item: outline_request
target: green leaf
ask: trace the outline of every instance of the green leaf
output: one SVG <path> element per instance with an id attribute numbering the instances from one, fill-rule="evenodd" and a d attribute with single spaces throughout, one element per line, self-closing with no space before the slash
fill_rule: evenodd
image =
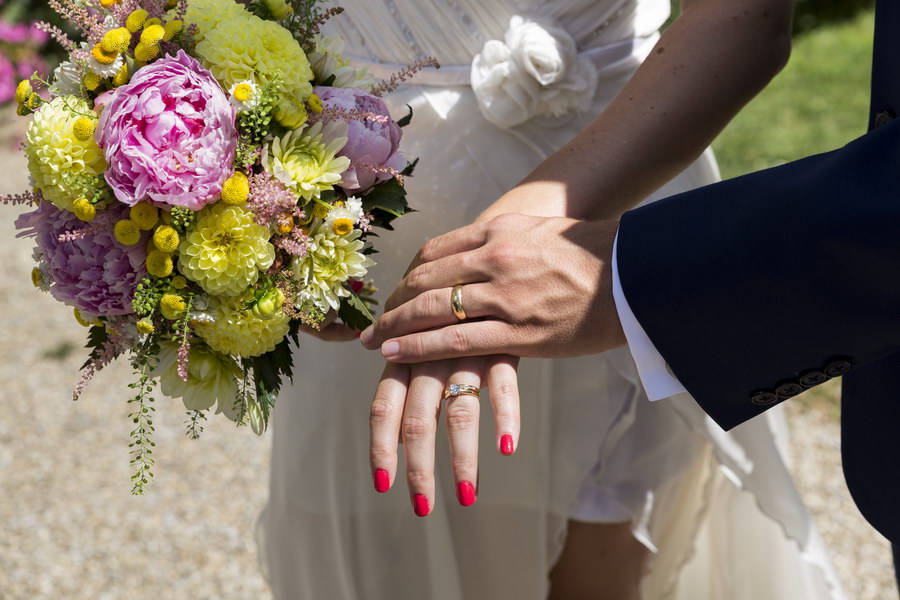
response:
<path id="1" fill-rule="evenodd" d="M 380 210 L 390 214 L 397 218 L 409 212 L 409 207 L 406 199 L 407 193 L 406 191 L 396 178 L 390 180 L 376 187 L 363 198 L 363 206 L 366 211 L 376 210 Z"/>
<path id="2" fill-rule="evenodd" d="M 271 351 L 250 360 L 253 372 L 256 390 L 256 395 L 266 426 L 284 379 L 293 380 L 293 356 L 290 345 L 292 340 L 296 343 L 298 338 L 299 324 L 292 322 L 288 335 Z"/>
<path id="3" fill-rule="evenodd" d="M 410 124 L 413 117 L 413 110 L 411 106 L 407 103 L 407 107 L 409 110 L 409 114 L 397 121 L 396 122 L 399 127 L 403 128 Z"/>
<path id="4" fill-rule="evenodd" d="M 344 324 L 353 329 L 361 331 L 376 321 L 365 303 L 356 295 L 351 293 L 351 296 L 347 298 L 342 298 L 338 313 L 340 318 Z"/>
<path id="5" fill-rule="evenodd" d="M 91 350 L 89 357 L 81 367 L 82 370 L 89 365 L 93 360 L 98 357 L 104 345 L 108 340 L 108 334 L 105 326 L 100 326 L 94 325 L 89 330 L 87 343 L 85 347 Z"/>
<path id="6" fill-rule="evenodd" d="M 418 158 L 409 163 L 406 167 L 400 174 L 405 177 L 409 177 L 412 176 L 419 162 L 419 158 Z"/>

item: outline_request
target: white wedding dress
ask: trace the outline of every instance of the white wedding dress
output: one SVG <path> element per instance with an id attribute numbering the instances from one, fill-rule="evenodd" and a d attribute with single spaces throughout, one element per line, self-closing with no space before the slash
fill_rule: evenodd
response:
<path id="1" fill-rule="evenodd" d="M 438 496 L 431 516 L 415 518 L 405 486 L 402 459 L 395 488 L 383 496 L 374 492 L 368 458 L 368 408 L 384 362 L 355 343 L 331 344 L 304 337 L 297 352 L 294 385 L 283 390 L 274 418 L 274 443 L 270 499 L 259 526 L 262 563 L 278 600 L 541 600 L 548 594 L 548 573 L 564 545 L 568 518 L 597 522 L 632 521 L 634 536 L 654 552 L 643 585 L 645 600 L 817 600 L 843 598 L 829 561 L 782 460 L 783 422 L 771 412 L 725 434 L 686 396 L 651 403 L 644 394 L 628 349 L 572 360 L 524 360 L 519 370 L 523 428 L 516 455 L 508 459 L 495 452 L 489 403 L 484 402 L 478 502 L 468 509 L 458 506 L 442 427 L 437 461 Z M 329 21 L 327 33 L 345 36 L 349 53 L 369 63 L 380 76 L 427 54 L 437 57 L 445 68 L 386 97 L 396 117 L 411 106 L 415 114 L 402 142 L 408 156 L 422 158 L 414 177 L 407 180 L 411 204 L 420 211 L 398 221 L 395 232 L 382 235 L 373 275 L 386 296 L 425 239 L 471 222 L 490 204 L 590 122 L 621 89 L 651 49 L 669 13 L 669 0 L 348 0 L 341 3 L 347 12 Z M 508 130 L 487 122 L 469 85 L 469 66 L 488 40 L 502 40 L 513 15 L 539 14 L 564 28 L 597 69 L 598 85 L 587 112 L 554 119 L 536 118 Z M 709 151 L 649 200 L 713 182 L 719 174 Z"/>

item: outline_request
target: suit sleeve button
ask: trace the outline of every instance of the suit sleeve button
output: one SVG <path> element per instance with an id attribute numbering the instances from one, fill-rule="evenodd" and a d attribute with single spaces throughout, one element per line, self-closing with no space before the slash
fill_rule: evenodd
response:
<path id="1" fill-rule="evenodd" d="M 820 371 L 808 371 L 801 375 L 798 382 L 805 388 L 811 388 L 820 385 L 830 378 L 824 373 Z"/>
<path id="2" fill-rule="evenodd" d="M 839 377 L 847 373 L 852 367 L 851 363 L 849 361 L 841 359 L 831 361 L 825 368 L 824 372 L 827 376 L 832 378 Z"/>
<path id="3" fill-rule="evenodd" d="M 779 400 L 778 396 L 770 391 L 762 390 L 753 393 L 751 397 L 751 403 L 758 406 L 767 406 L 773 404 Z"/>
<path id="4" fill-rule="evenodd" d="M 786 382 L 779 385 L 775 390 L 775 392 L 778 398 L 785 399 L 791 398 L 799 394 L 804 391 L 804 388 L 799 384 L 795 382 Z"/>

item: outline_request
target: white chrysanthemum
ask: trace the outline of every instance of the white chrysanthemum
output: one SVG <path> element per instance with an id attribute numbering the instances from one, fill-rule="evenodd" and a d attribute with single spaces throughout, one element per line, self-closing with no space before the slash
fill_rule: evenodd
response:
<path id="1" fill-rule="evenodd" d="M 364 214 L 362 206 L 362 200 L 355 197 L 349 197 L 346 202 L 335 204 L 329 212 L 324 222 L 330 227 L 333 227 L 335 221 L 340 220 L 347 220 L 351 221 L 353 225 L 357 225 Z"/>
<path id="2" fill-rule="evenodd" d="M 360 279 L 364 278 L 369 267 L 375 265 L 374 261 L 362 253 L 365 244 L 359 239 L 362 232 L 356 229 L 347 235 L 337 235 L 328 227 L 319 227 L 311 236 L 308 252 L 304 257 L 294 259 L 293 269 L 296 278 L 306 286 L 305 293 L 321 310 L 338 309 L 341 297 L 349 297 L 350 293 L 343 285 L 350 278 Z"/>
<path id="3" fill-rule="evenodd" d="M 216 297 L 212 299 L 211 311 L 214 322 L 197 329 L 197 334 L 201 336 L 211 348 L 228 355 L 235 355 L 247 358 L 261 355 L 274 349 L 287 335 L 290 325 L 290 317 L 281 311 L 269 319 L 260 319 L 247 310 L 243 298 L 224 299 Z"/>
<path id="4" fill-rule="evenodd" d="M 72 183 L 67 177 L 81 174 L 98 175 L 104 172 L 107 166 L 102 151 L 92 137 L 86 140 L 79 140 L 72 130 L 78 117 L 93 114 L 87 103 L 82 99 L 72 96 L 60 96 L 45 104 L 36 113 L 27 130 L 25 148 L 29 171 L 35 186 L 41 190 L 43 197 L 61 209 L 71 211 L 79 192 L 71 189 Z"/>
<path id="5" fill-rule="evenodd" d="M 259 105 L 259 86 L 250 80 L 245 80 L 232 85 L 228 93 L 230 102 L 235 108 L 239 112 L 250 110 Z"/>
<path id="6" fill-rule="evenodd" d="M 282 137 L 273 139 L 271 145 L 263 149 L 262 163 L 266 170 L 287 186 L 308 201 L 320 197 L 322 191 L 329 190 L 342 181 L 342 175 L 350 166 L 349 158 L 335 156 L 347 142 L 347 121 L 333 121 L 325 125 L 320 121 L 305 129 L 290 131 Z"/>
<path id="7" fill-rule="evenodd" d="M 70 61 L 62 61 L 53 73 L 50 89 L 51 93 L 55 96 L 75 95 L 81 93 L 82 80 L 80 68 Z"/>
<path id="8" fill-rule="evenodd" d="M 168 397 L 182 399 L 187 410 L 206 410 L 217 404 L 217 413 L 224 413 L 230 420 L 236 420 L 238 413 L 235 409 L 238 388 L 237 379 L 243 376 L 242 370 L 230 357 L 217 353 L 201 344 L 193 344 L 190 348 L 188 364 L 188 380 L 184 381 L 178 373 L 178 363 L 179 345 L 172 342 L 161 342 L 158 363 L 151 376 L 160 378 L 160 390 Z"/>
<path id="9" fill-rule="evenodd" d="M 344 58 L 344 40 L 338 36 L 317 37 L 315 50 L 309 54 L 309 61 L 317 80 L 323 82 L 334 76 L 331 87 L 354 88 L 370 91 L 376 81 L 366 67 L 357 68 L 352 66 L 349 61 Z"/>

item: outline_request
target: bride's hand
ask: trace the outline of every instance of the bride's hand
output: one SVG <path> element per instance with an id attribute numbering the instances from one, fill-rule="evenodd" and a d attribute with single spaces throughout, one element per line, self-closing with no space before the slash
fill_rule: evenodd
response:
<path id="1" fill-rule="evenodd" d="M 307 325 L 301 325 L 300 329 L 302 332 L 324 341 L 335 342 L 342 342 L 355 340 L 360 337 L 361 332 L 353 329 L 342 323 L 335 322 L 338 316 L 336 311 L 331 310 L 317 329 Z"/>
<path id="2" fill-rule="evenodd" d="M 372 404 L 370 418 L 371 435 L 370 456 L 375 489 L 382 493 L 389 491 L 396 477 L 398 439 L 403 444 L 406 462 L 406 478 L 414 513 L 419 516 L 427 516 L 433 510 L 435 501 L 434 459 L 437 428 L 442 402 L 446 402 L 446 423 L 458 501 L 463 507 L 475 503 L 478 481 L 478 435 L 480 415 L 480 402 L 478 397 L 464 393 L 444 400 L 444 393 L 450 384 L 463 384 L 479 389 L 485 384 L 488 388 L 495 422 L 496 450 L 505 455 L 511 455 L 517 446 L 519 434 L 519 403 L 516 370 L 519 359 L 509 356 L 489 356 L 440 361 L 415 365 L 387 364 Z"/>

